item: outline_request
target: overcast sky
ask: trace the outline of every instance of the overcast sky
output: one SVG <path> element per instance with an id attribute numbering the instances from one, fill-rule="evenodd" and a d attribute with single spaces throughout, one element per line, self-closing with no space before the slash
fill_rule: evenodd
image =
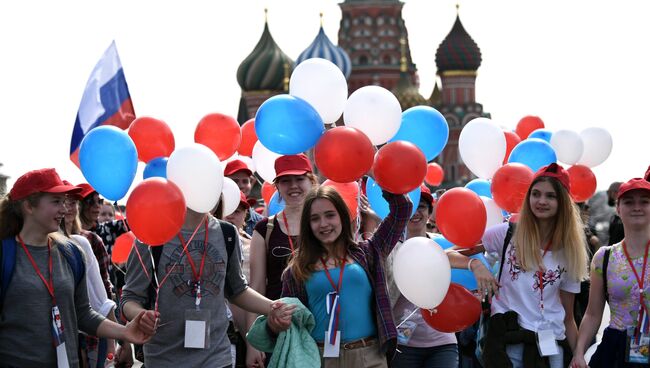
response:
<path id="1" fill-rule="evenodd" d="M 276 43 L 294 60 L 311 43 L 319 28 L 319 12 L 324 12 L 324 29 L 333 42 L 337 41 L 341 12 L 337 1 L 280 0 L 194 1 L 36 1 L 7 1 L 0 3 L 0 151 L 1 173 L 11 176 L 9 188 L 17 177 L 31 169 L 54 166 L 66 178 L 74 183 L 84 181 L 82 174 L 69 160 L 70 137 L 84 86 L 93 67 L 112 40 L 116 41 L 136 113 L 164 119 L 174 132 L 177 147 L 190 143 L 198 120 L 210 111 L 236 115 L 241 90 L 235 78 L 238 65 L 252 50 L 261 35 L 264 23 L 264 7 L 268 7 L 269 26 Z M 601 190 L 611 182 L 641 176 L 650 162 L 650 120 L 647 115 L 650 47 L 650 2 L 642 0 L 503 1 L 465 0 L 460 2 L 460 17 L 466 29 L 480 47 L 483 59 L 476 82 L 476 98 L 500 125 L 513 128 L 524 115 L 539 115 L 551 130 L 567 129 L 580 130 L 593 126 L 606 128 L 613 136 L 614 146 L 608 161 L 594 169 Z M 455 0 L 406 0 L 403 9 L 413 59 L 419 71 L 421 93 L 428 98 L 435 82 L 435 51 L 450 30 L 456 17 Z"/>

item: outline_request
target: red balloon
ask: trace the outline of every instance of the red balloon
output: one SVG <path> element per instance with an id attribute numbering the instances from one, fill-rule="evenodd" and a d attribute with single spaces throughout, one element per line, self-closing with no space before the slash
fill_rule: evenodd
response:
<path id="1" fill-rule="evenodd" d="M 441 304 L 436 307 L 436 313 L 425 309 L 420 309 L 421 314 L 426 323 L 433 328 L 441 332 L 449 333 L 453 333 L 464 330 L 475 323 L 480 318 L 481 310 L 481 303 L 472 293 L 462 286 L 454 283 L 451 283 L 447 293 Z"/>
<path id="2" fill-rule="evenodd" d="M 335 188 L 339 194 L 340 194 L 347 206 L 350 214 L 351 219 L 357 218 L 358 203 L 359 189 L 359 185 L 355 182 L 341 183 L 333 181 L 329 179 L 323 182 L 322 186 L 329 186 Z"/>
<path id="3" fill-rule="evenodd" d="M 275 192 L 276 191 L 276 187 L 272 184 L 267 182 L 264 182 L 262 186 L 261 191 L 262 197 L 267 207 L 269 203 L 271 198 Z"/>
<path id="4" fill-rule="evenodd" d="M 593 196 L 596 191 L 597 183 L 596 177 L 589 167 L 581 165 L 574 165 L 567 170 L 570 181 L 570 194 L 575 202 L 584 202 Z"/>
<path id="5" fill-rule="evenodd" d="M 130 125 L 128 133 L 136 146 L 139 160 L 146 163 L 155 158 L 160 157 L 169 157 L 174 150 L 175 146 L 174 136 L 169 127 L 164 121 L 150 117 L 138 117 Z"/>
<path id="6" fill-rule="evenodd" d="M 425 182 L 430 185 L 435 186 L 439 186 L 442 182 L 444 178 L 444 170 L 439 164 L 435 163 L 429 163 L 427 166 L 427 173 L 425 177 Z"/>
<path id="7" fill-rule="evenodd" d="M 516 145 L 521 142 L 521 138 L 517 135 L 517 133 L 509 131 L 504 131 L 504 133 L 506 140 L 506 153 L 503 162 L 504 166 L 508 161 L 508 159 L 511 152 Z"/>
<path id="8" fill-rule="evenodd" d="M 113 247 L 111 256 L 112 262 L 116 264 L 120 264 L 126 262 L 130 253 L 136 238 L 132 231 L 128 232 L 118 236 Z"/>
<path id="9" fill-rule="evenodd" d="M 419 148 L 410 142 L 404 141 L 396 141 L 387 144 L 380 148 L 375 157 L 373 168 L 376 183 L 383 189 L 391 193 L 398 194 L 404 194 L 409 192 L 420 186 L 426 176 L 427 170 L 427 164 L 425 156 Z"/>
<path id="10" fill-rule="evenodd" d="M 516 133 L 519 137 L 522 140 L 526 139 L 533 131 L 537 129 L 544 128 L 545 126 L 541 118 L 534 116 L 524 116 L 518 123 L 516 127 Z"/>
<path id="11" fill-rule="evenodd" d="M 529 187 L 532 182 L 534 174 L 530 168 L 520 163 L 508 163 L 497 170 L 492 178 L 491 189 L 493 195 L 493 199 L 500 208 L 512 213 L 519 213 Z"/>
<path id="12" fill-rule="evenodd" d="M 444 237 L 452 243 L 462 247 L 471 247 L 475 245 L 480 241 L 485 229 L 487 221 L 487 213 L 484 203 L 476 193 L 466 188 L 457 187 L 446 191 L 438 200 L 436 206 L 436 220 L 437 226 Z"/>
<path id="13" fill-rule="evenodd" d="M 178 234 L 184 222 L 186 209 L 185 199 L 180 189 L 174 183 L 163 178 L 155 177 L 144 180 L 136 186 L 127 200 L 126 211 L 128 215 L 128 222 L 134 235 L 142 242 L 152 246 L 162 245 Z"/>
<path id="14" fill-rule="evenodd" d="M 217 155 L 220 160 L 224 160 L 233 155 L 240 146 L 241 138 L 241 130 L 237 121 L 230 116 L 218 113 L 213 113 L 205 116 L 200 120 L 195 130 L 194 139 L 196 143 L 202 144 L 208 147 Z"/>
<path id="15" fill-rule="evenodd" d="M 238 149 L 238 153 L 243 156 L 252 157 L 252 151 L 255 144 L 258 140 L 255 130 L 254 119 L 250 119 L 244 123 L 241 127 L 241 141 L 240 145 Z"/>
<path id="16" fill-rule="evenodd" d="M 314 154 L 315 164 L 321 172 L 323 176 L 340 183 L 344 183 L 356 181 L 369 171 L 372 166 L 375 152 L 374 147 L 369 139 L 364 133 L 357 129 L 349 127 L 341 126 L 326 131 L 321 137 L 314 148 Z"/>

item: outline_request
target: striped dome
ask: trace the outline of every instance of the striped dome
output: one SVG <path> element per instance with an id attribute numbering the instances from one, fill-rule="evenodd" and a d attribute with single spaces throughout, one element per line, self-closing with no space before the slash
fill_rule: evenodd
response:
<path id="1" fill-rule="evenodd" d="M 265 23 L 263 34 L 252 52 L 244 60 L 240 65 L 237 71 L 237 80 L 243 91 L 280 90 L 284 90 L 285 64 L 289 65 L 288 76 L 293 71 L 295 64 L 278 46 L 271 35 L 268 27 L 268 23 Z"/>
<path id="2" fill-rule="evenodd" d="M 452 29 L 440 45 L 437 51 L 435 60 L 437 67 L 439 73 L 451 70 L 470 71 L 476 71 L 479 67 L 481 63 L 481 53 L 478 46 L 464 28 L 458 15 Z"/>
<path id="3" fill-rule="evenodd" d="M 351 70 L 351 61 L 347 53 L 341 48 L 332 43 L 325 33 L 322 26 L 321 26 L 317 36 L 307 49 L 304 50 L 299 56 L 296 62 L 298 64 L 307 59 L 314 58 L 322 58 L 332 62 L 340 68 L 346 79 L 350 76 Z"/>

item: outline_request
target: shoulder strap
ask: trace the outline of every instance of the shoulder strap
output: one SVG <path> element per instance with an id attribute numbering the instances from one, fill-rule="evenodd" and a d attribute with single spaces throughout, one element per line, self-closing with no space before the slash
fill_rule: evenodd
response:
<path id="1" fill-rule="evenodd" d="M 59 248 L 62 254 L 66 259 L 72 269 L 75 281 L 75 285 L 78 286 L 82 279 L 84 275 L 85 271 L 85 265 L 81 251 L 75 244 L 70 241 L 65 242 L 61 244 L 60 243 Z"/>
<path id="2" fill-rule="evenodd" d="M 607 282 L 607 270 L 609 261 L 609 257 L 611 252 L 611 247 L 607 246 L 605 250 L 604 255 L 602 267 L 603 277 L 603 284 L 605 300 L 609 303 L 609 298 Z"/>
<path id="3" fill-rule="evenodd" d="M 269 247 L 270 237 L 273 230 L 274 226 L 275 215 L 273 215 L 268 217 L 266 229 L 265 241 L 265 245 L 268 250 Z"/>
<path id="4" fill-rule="evenodd" d="M 227 254 L 228 258 L 227 263 L 230 258 L 235 247 L 236 231 L 235 226 L 225 221 L 219 220 L 220 225 L 226 245 Z"/>
<path id="5" fill-rule="evenodd" d="M 500 284 L 500 280 L 502 273 L 504 261 L 506 257 L 506 251 L 511 239 L 514 232 L 515 227 L 515 223 L 509 222 L 508 225 L 508 229 L 505 236 L 502 251 L 500 262 L 500 267 L 497 280 Z"/>
<path id="6" fill-rule="evenodd" d="M 6 291 L 11 280 L 15 263 L 17 245 L 15 240 L 12 236 L 2 240 L 2 246 L 0 256 L 0 310 L 1 312 L 5 297 Z"/>

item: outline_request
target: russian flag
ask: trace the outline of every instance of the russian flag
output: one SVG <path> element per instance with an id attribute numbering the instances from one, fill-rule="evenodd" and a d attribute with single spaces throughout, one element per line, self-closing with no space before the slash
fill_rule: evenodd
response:
<path id="1" fill-rule="evenodd" d="M 95 127 L 103 125 L 113 125 L 125 130 L 135 118 L 135 114 L 125 77 L 114 40 L 94 68 L 87 82 L 77 114 L 71 140 L 70 151 L 70 160 L 79 167 L 78 153 L 81 142 L 86 134 Z"/>

